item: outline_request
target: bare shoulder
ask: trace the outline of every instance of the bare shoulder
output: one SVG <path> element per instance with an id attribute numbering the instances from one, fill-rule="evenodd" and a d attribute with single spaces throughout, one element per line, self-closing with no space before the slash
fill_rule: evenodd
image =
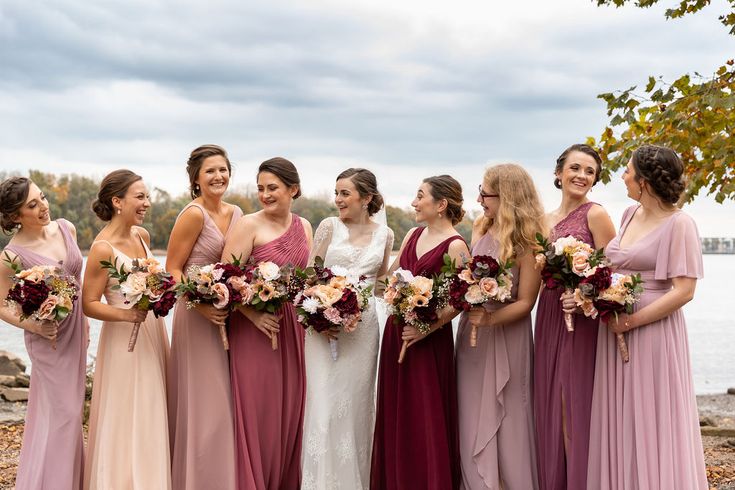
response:
<path id="1" fill-rule="evenodd" d="M 150 246 L 150 235 L 147 229 L 144 228 L 139 226 L 134 226 L 133 228 L 142 238 L 145 241 L 146 245 Z"/>
<path id="2" fill-rule="evenodd" d="M 458 240 L 454 240 L 450 243 L 448 247 L 448 251 L 452 254 L 457 254 L 470 252 L 469 251 L 468 247 L 463 237 L 460 237 L 463 239 Z"/>
<path id="3" fill-rule="evenodd" d="M 299 216 L 299 218 L 306 233 L 310 234 L 311 236 L 313 231 L 311 223 L 305 218 Z"/>
<path id="4" fill-rule="evenodd" d="M 87 263 L 93 262 L 98 262 L 101 260 L 108 260 L 114 256 L 114 252 L 111 245 L 106 241 L 101 241 L 95 240 L 91 245 L 87 259 Z"/>
<path id="5" fill-rule="evenodd" d="M 608 212 L 606 211 L 604 207 L 596 203 L 595 203 L 588 209 L 588 219 L 603 219 L 605 218 L 610 219 Z"/>

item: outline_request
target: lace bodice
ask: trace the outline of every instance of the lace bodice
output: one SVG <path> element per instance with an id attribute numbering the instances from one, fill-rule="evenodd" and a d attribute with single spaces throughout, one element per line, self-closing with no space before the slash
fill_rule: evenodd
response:
<path id="1" fill-rule="evenodd" d="M 351 244 L 349 238 L 349 230 L 338 217 L 330 217 L 321 222 L 315 234 L 312 260 L 317 255 L 323 257 L 325 266 L 339 265 L 347 268 L 350 272 L 366 276 L 370 282 L 374 283 L 378 272 L 382 264 L 385 255 L 386 249 L 391 250 L 393 242 L 393 231 L 385 225 L 378 225 L 373 234 L 370 243 L 363 247 L 357 247 Z"/>

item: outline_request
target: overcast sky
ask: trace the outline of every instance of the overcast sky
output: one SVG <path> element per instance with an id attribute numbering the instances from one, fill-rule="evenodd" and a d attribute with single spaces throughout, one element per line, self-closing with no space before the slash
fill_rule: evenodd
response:
<path id="1" fill-rule="evenodd" d="M 728 8 L 719 0 L 699 14 L 683 20 L 665 21 L 663 12 L 671 2 L 649 9 L 596 7 L 591 0 L 549 0 L 502 2 L 411 0 L 313 0 L 308 2 L 172 1 L 0 0 L 0 169 L 10 171 L 39 170 L 85 174 L 100 178 L 114 168 L 127 167 L 143 175 L 148 185 L 178 194 L 186 190 L 185 162 L 191 149 L 203 143 L 217 143 L 227 148 L 235 165 L 234 186 L 253 185 L 257 164 L 277 154 L 291 159 L 300 170 L 305 195 L 330 193 L 337 173 L 351 165 L 373 169 L 389 204 L 407 208 L 422 177 L 449 172 L 464 184 L 468 209 L 478 209 L 474 192 L 488 163 L 512 161 L 524 164 L 534 176 L 548 209 L 558 205 L 559 195 L 552 185 L 554 160 L 567 145 L 601 133 L 607 119 L 599 93 L 645 84 L 648 75 L 661 75 L 670 80 L 685 72 L 711 73 L 734 53 L 735 40 L 716 20 Z M 720 205 L 704 196 L 686 209 L 696 218 L 703 236 L 735 236 L 735 203 Z M 629 202 L 617 175 L 612 185 L 595 187 L 590 197 L 606 207 L 616 223 Z"/>

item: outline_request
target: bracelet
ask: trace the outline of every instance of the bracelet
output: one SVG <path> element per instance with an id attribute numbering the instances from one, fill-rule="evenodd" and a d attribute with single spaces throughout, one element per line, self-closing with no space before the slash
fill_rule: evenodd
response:
<path id="1" fill-rule="evenodd" d="M 626 317 L 626 319 L 624 323 L 624 325 L 627 331 L 631 329 L 631 326 L 629 322 L 629 317 Z"/>

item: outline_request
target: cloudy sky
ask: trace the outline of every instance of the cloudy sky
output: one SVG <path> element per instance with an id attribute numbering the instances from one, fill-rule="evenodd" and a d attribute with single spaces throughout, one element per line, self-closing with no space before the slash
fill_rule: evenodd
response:
<path id="1" fill-rule="evenodd" d="M 645 83 L 649 74 L 673 78 L 685 72 L 710 73 L 734 54 L 735 40 L 716 20 L 728 8 L 719 0 L 699 14 L 683 20 L 665 21 L 663 12 L 672 2 L 646 10 L 599 8 L 590 0 L 547 0 L 504 2 L 413 0 L 333 0 L 246 2 L 231 0 L 190 1 L 131 0 L 119 1 L 45 0 L 1 0 L 0 15 L 0 170 L 21 171 L 32 168 L 55 172 L 74 172 L 98 177 L 115 168 L 128 167 L 142 174 L 149 185 L 178 194 L 186 189 L 185 163 L 190 150 L 204 142 L 226 146 L 236 167 L 234 185 L 252 185 L 258 162 L 278 154 L 293 160 L 301 171 L 305 194 L 328 194 L 337 173 L 350 165 L 372 168 L 389 203 L 406 208 L 422 176 L 448 172 L 464 183 L 469 209 L 477 209 L 474 192 L 486 165 L 510 160 L 526 165 L 536 180 L 548 209 L 557 205 L 559 196 L 552 184 L 554 159 L 568 144 L 599 135 L 606 122 L 605 107 L 596 94 Z M 735 236 L 735 203 L 720 205 L 704 196 L 687 209 L 697 219 L 702 236 Z M 590 197 L 606 206 L 616 223 L 629 202 L 617 176 L 612 185 L 595 187 Z"/>

